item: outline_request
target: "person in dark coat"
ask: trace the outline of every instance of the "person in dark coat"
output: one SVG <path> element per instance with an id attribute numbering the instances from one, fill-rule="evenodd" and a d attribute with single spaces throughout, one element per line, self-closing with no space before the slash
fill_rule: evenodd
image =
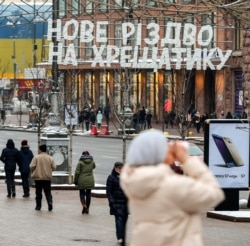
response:
<path id="1" fill-rule="evenodd" d="M 23 140 L 21 143 L 21 148 L 19 152 L 18 162 L 19 170 L 21 174 L 22 183 L 23 189 L 24 194 L 23 197 L 29 197 L 30 195 L 29 179 L 30 175 L 30 168 L 29 166 L 34 156 L 32 151 L 30 149 L 27 140 Z"/>
<path id="2" fill-rule="evenodd" d="M 120 186 L 120 176 L 121 170 L 123 166 L 123 163 L 119 162 L 115 162 L 114 166 L 110 175 L 108 176 L 106 184 L 106 190 L 110 208 L 110 214 L 115 216 L 116 234 L 117 239 L 118 241 L 121 245 L 125 245 L 126 229 L 126 225 L 128 217 L 127 198 L 124 193 Z"/>
<path id="3" fill-rule="evenodd" d="M 139 121 L 141 130 L 145 130 L 146 126 L 146 111 L 144 105 L 141 110 L 139 112 Z"/>
<path id="4" fill-rule="evenodd" d="M 80 201 L 82 205 L 82 214 L 86 213 L 87 214 L 89 213 L 89 209 L 91 202 L 91 191 L 95 186 L 94 176 L 93 171 L 95 168 L 95 163 L 92 156 L 90 155 L 88 151 L 84 151 L 81 156 L 77 165 L 75 172 L 74 179 L 74 184 L 78 186 L 79 192 Z"/>
<path id="5" fill-rule="evenodd" d="M 104 114 L 106 121 L 106 123 L 109 127 L 109 119 L 110 109 L 109 105 L 106 105 L 104 109 Z"/>
<path id="6" fill-rule="evenodd" d="M 16 165 L 18 162 L 18 153 L 19 151 L 15 147 L 14 141 L 12 139 L 8 139 L 6 146 L 7 147 L 3 149 L 2 152 L 0 159 L 5 165 L 4 166 L 5 173 L 6 177 L 7 191 L 7 196 L 8 198 L 14 197 L 16 196 L 15 183 L 14 178 L 16 169 Z"/>
<path id="7" fill-rule="evenodd" d="M 152 118 L 152 115 L 150 111 L 149 110 L 146 114 L 147 127 L 148 129 L 152 128 L 151 122 Z"/>
<path id="8" fill-rule="evenodd" d="M 90 122 L 90 130 L 93 124 L 94 125 L 95 125 L 96 119 L 96 115 L 93 108 L 92 110 L 91 108 L 89 120 Z"/>
<path id="9" fill-rule="evenodd" d="M 83 119 L 85 123 L 86 131 L 89 131 L 90 119 L 89 121 L 90 116 L 90 112 L 89 108 L 85 108 L 83 111 Z"/>

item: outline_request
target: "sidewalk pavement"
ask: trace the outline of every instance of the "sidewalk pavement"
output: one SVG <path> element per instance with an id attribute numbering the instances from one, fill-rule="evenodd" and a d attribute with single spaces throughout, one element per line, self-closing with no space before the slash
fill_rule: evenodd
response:
<path id="1" fill-rule="evenodd" d="M 81 206 L 77 190 L 52 190 L 53 200 L 53 212 L 48 212 L 47 206 L 44 196 L 43 201 L 42 211 L 35 211 L 35 189 L 31 187 L 31 196 L 28 198 L 23 198 L 22 187 L 19 185 L 16 186 L 16 197 L 10 199 L 6 197 L 6 186 L 3 180 L 0 180 L 0 210 L 1 218 L 0 223 L 1 227 L 0 242 L 0 246 L 24 246 L 28 245 L 37 246 L 72 246 L 76 245 L 93 246 L 115 246 L 116 244 L 114 217 L 109 215 L 109 211 L 107 199 L 103 198 L 92 198 L 91 206 L 89 215 L 81 214 Z M 203 232 L 205 245 L 210 246 L 248 246 L 250 238 L 250 223 L 232 222 L 214 219 L 206 217 L 206 211 L 202 215 Z M 127 228 L 127 242 L 129 243 L 131 236 L 131 217 L 129 217 Z M 154 246 L 153 242 L 149 242 L 148 246 Z M 192 241 L 189 245 L 192 246 Z"/>
<path id="2" fill-rule="evenodd" d="M 28 245 L 37 246 L 45 246 L 49 245 L 60 246 L 76 245 L 93 246 L 93 245 L 110 246 L 116 245 L 114 217 L 109 215 L 109 209 L 107 199 L 93 197 L 89 215 L 82 215 L 78 192 L 77 190 L 52 190 L 53 200 L 53 212 L 48 212 L 45 198 L 43 198 L 43 206 L 41 211 L 34 210 L 35 206 L 35 189 L 31 187 L 31 196 L 28 198 L 23 198 L 22 187 L 19 185 L 16 186 L 16 198 L 7 199 L 6 185 L 4 180 L 0 180 L 0 210 L 1 218 L 0 223 L 1 227 L 0 242 L 0 246 L 24 246 Z M 203 230 L 205 245 L 210 246 L 248 246 L 250 239 L 250 223 L 225 221 L 207 217 L 207 211 L 203 211 L 202 216 Z M 131 236 L 131 218 L 129 218 L 127 228 L 127 240 L 129 243 Z M 14 128 L 18 125 L 14 115 L 7 116 Z M 160 124 L 153 123 L 154 129 L 162 129 Z M 169 134 L 175 134 L 179 131 L 175 129 L 169 129 Z M 115 130 L 114 124 L 110 123 L 110 129 Z M 198 137 L 202 137 L 202 133 L 193 135 Z M 117 137 L 117 133 L 114 132 L 110 135 Z M 148 246 L 153 246 L 153 242 L 149 242 Z M 244 209 L 245 212 L 250 212 L 250 209 Z"/>

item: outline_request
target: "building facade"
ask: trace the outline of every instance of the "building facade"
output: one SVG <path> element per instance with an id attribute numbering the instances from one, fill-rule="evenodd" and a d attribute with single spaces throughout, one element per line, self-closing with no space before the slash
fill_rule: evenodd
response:
<path id="1" fill-rule="evenodd" d="M 178 114 L 184 114 L 193 109 L 210 114 L 215 112 L 219 117 L 220 111 L 243 112 L 242 59 L 242 29 L 240 21 L 235 19 L 227 12 L 208 1 L 189 1 L 185 0 L 171 1 L 163 1 L 133 0 L 129 1 L 115 0 L 94 1 L 90 0 L 53 0 L 52 19 L 48 24 L 48 31 L 43 37 L 43 43 L 40 61 L 37 59 L 37 65 L 51 72 L 51 79 L 57 82 L 63 83 L 63 104 L 78 104 L 78 111 L 85 107 L 102 108 L 109 103 L 112 112 L 122 110 L 125 105 L 129 105 L 134 111 L 139 109 L 143 106 L 152 112 L 154 120 L 163 121 L 164 104 L 168 100 L 172 102 L 172 109 Z M 235 1 L 227 1 L 226 5 Z"/>

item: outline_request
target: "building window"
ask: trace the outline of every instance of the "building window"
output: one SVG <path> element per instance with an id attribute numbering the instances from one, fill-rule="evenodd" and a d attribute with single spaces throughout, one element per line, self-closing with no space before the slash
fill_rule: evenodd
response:
<path id="1" fill-rule="evenodd" d="M 109 95 L 108 89 L 109 89 L 107 85 L 108 85 L 108 77 L 107 72 L 100 72 L 100 76 L 99 89 L 99 105 L 100 107 L 104 107 L 107 103 L 107 95 Z"/>
<path id="2" fill-rule="evenodd" d="M 93 1 L 91 0 L 86 0 L 85 7 L 85 12 L 88 13 L 93 13 L 94 8 L 93 5 Z"/>
<path id="3" fill-rule="evenodd" d="M 80 56 L 80 41 L 79 36 L 77 39 L 76 37 L 73 41 L 73 43 L 74 45 L 76 58 L 79 58 Z"/>
<path id="4" fill-rule="evenodd" d="M 100 38 L 107 38 L 108 36 L 108 25 L 102 24 L 100 25 L 100 29 L 102 29 L 103 33 L 101 33 Z M 107 45 L 107 41 L 103 41 L 105 42 L 100 42 L 100 47 L 102 44 L 105 48 L 103 52 L 102 53 L 102 57 L 106 59 L 107 53 L 107 48 L 106 50 Z"/>
<path id="5" fill-rule="evenodd" d="M 164 75 L 163 88 L 163 103 L 167 102 L 165 101 L 167 100 L 171 100 L 172 104 L 175 100 L 176 91 L 176 87 L 175 80 L 176 82 L 175 75 L 176 77 L 174 70 L 168 70 L 170 71 L 165 71 Z"/>
<path id="6" fill-rule="evenodd" d="M 92 58 L 93 56 L 93 51 L 92 47 L 93 45 L 93 41 L 85 43 L 84 42 L 85 46 L 85 57 L 88 58 Z"/>
<path id="7" fill-rule="evenodd" d="M 193 15 L 189 15 L 191 16 L 187 16 L 183 21 L 183 29 L 182 33 L 184 34 L 184 28 L 186 23 L 195 24 L 194 17 Z M 184 45 L 183 43 L 183 48 L 186 48 L 191 49 L 191 53 L 193 54 L 195 46 L 194 44 L 190 45 Z M 184 55 L 186 58 L 187 53 L 183 53 L 183 57 Z M 188 39 L 187 41 L 189 41 Z"/>
<path id="8" fill-rule="evenodd" d="M 115 7 L 118 8 L 122 8 L 123 6 L 123 0 L 115 0 Z"/>
<path id="9" fill-rule="evenodd" d="M 91 71 L 87 71 L 85 74 L 84 79 L 84 89 L 83 93 L 84 97 L 83 100 L 85 100 L 84 103 L 84 107 L 89 107 L 93 105 L 94 101 L 94 96 L 93 96 L 95 91 L 94 88 L 93 78 L 92 73 Z"/>
<path id="10" fill-rule="evenodd" d="M 108 8 L 108 0 L 100 0 L 99 4 L 100 8 L 99 6 L 100 9 L 100 12 L 107 12 Z"/>
<path id="11" fill-rule="evenodd" d="M 72 9 L 72 12 L 71 10 L 72 15 L 76 15 L 75 16 L 79 15 L 79 1 L 77 0 L 72 0 L 72 7 L 71 5 Z"/>
<path id="12" fill-rule="evenodd" d="M 167 26 L 168 22 L 175 22 L 175 18 L 164 18 L 164 35 L 166 38 L 167 34 Z M 175 45 L 174 43 L 165 43 L 164 46 L 164 48 L 168 48 L 169 50 L 169 54 L 171 58 L 172 56 L 172 55 L 171 51 L 173 47 L 174 49 Z M 170 31 L 169 36 L 170 39 L 174 39 L 175 37 L 175 29 L 174 27 L 170 27 Z M 175 53 L 172 54 L 175 55 Z"/>
<path id="13" fill-rule="evenodd" d="M 66 1 L 62 0 L 58 0 L 58 13 L 59 17 L 64 17 L 66 14 Z"/>
<path id="14" fill-rule="evenodd" d="M 153 52 L 153 47 L 156 47 L 157 46 L 157 42 L 156 44 L 147 44 L 148 50 L 148 55 L 149 57 L 152 56 Z M 151 41 L 156 37 L 151 36 L 150 34 L 151 30 L 149 29 L 147 29 L 147 38 L 145 39 L 149 39 L 147 40 Z M 147 20 L 147 24 L 153 23 L 157 23 L 156 19 L 154 18 L 148 18 Z"/>
<path id="15" fill-rule="evenodd" d="M 147 6 L 157 6 L 157 1 L 155 1 L 147 0 Z"/>
<path id="16" fill-rule="evenodd" d="M 121 91 L 122 77 L 121 72 L 117 71 L 115 71 L 114 76 L 114 104 L 116 112 L 120 112 L 121 111 L 122 101 L 122 89 Z"/>
<path id="17" fill-rule="evenodd" d="M 122 22 L 120 21 L 115 21 L 115 25 L 114 29 L 115 27 L 114 40 L 115 38 L 114 42 L 114 45 L 118 47 L 122 47 Z"/>
<path id="18" fill-rule="evenodd" d="M 215 35 L 214 24 L 214 14 L 212 13 L 210 14 L 203 14 L 202 17 L 202 26 L 207 25 L 208 25 L 212 26 L 213 30 L 213 34 Z M 214 47 L 215 37 L 214 35 L 211 41 L 208 46 L 202 48 L 207 48 L 208 50 Z M 208 31 L 206 31 L 202 33 L 202 41 L 206 41 L 208 38 Z"/>
<path id="19" fill-rule="evenodd" d="M 131 1 L 132 5 L 132 8 L 136 8 L 140 7 L 140 0 L 133 0 Z"/>
<path id="20" fill-rule="evenodd" d="M 243 31 L 241 29 L 240 20 L 235 20 L 234 38 L 234 45 L 235 45 L 234 49 L 236 50 L 240 50 L 242 49 L 243 41 Z"/>
<path id="21" fill-rule="evenodd" d="M 150 110 L 152 114 L 152 115 L 156 116 L 158 109 L 159 108 L 155 106 L 159 104 L 158 95 L 159 91 L 158 90 L 158 84 L 156 80 L 157 78 L 157 73 L 152 71 L 153 72 L 147 72 L 146 77 L 147 81 L 146 82 L 146 108 Z"/>
<path id="22" fill-rule="evenodd" d="M 130 93 L 130 106 L 134 111 L 139 108 L 139 100 L 141 97 L 141 89 L 140 74 L 137 72 L 131 72 L 131 76 Z"/>
<path id="23" fill-rule="evenodd" d="M 184 5 L 185 4 L 190 3 L 195 3 L 195 0 L 183 0 Z"/>

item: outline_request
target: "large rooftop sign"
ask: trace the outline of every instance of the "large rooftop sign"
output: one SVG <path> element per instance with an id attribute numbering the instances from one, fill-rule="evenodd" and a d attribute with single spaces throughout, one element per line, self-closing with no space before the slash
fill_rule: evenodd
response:
<path id="1" fill-rule="evenodd" d="M 164 27 L 166 36 L 160 37 L 160 28 L 164 28 L 155 23 L 150 23 L 145 26 L 140 23 L 134 24 L 130 22 L 122 23 L 122 31 L 121 36 L 122 42 L 122 46 L 108 45 L 109 38 L 107 35 L 107 29 L 110 24 L 108 21 L 102 21 L 92 22 L 88 20 L 79 21 L 72 19 L 68 21 L 63 25 L 59 18 L 56 23 L 56 27 L 52 27 L 52 19 L 48 23 L 48 32 L 47 39 L 52 41 L 55 36 L 57 46 L 54 41 L 49 44 L 49 64 L 53 63 L 53 57 L 57 57 L 57 63 L 65 65 L 71 64 L 77 66 L 79 61 L 77 60 L 76 53 L 75 40 L 79 38 L 80 46 L 84 47 L 84 43 L 91 43 L 94 55 L 91 65 L 93 67 L 110 67 L 115 63 L 120 63 L 121 67 L 134 68 L 150 68 L 155 70 L 164 68 L 169 69 L 174 68 L 178 70 L 184 67 L 188 70 L 195 68 L 198 70 L 205 70 L 209 68 L 213 70 L 220 70 L 225 64 L 232 52 L 232 50 L 223 51 L 218 47 L 207 49 L 214 38 L 213 27 L 210 25 L 204 25 L 198 30 L 194 24 L 188 23 L 184 24 L 176 22 L 169 22 Z M 66 52 L 63 52 L 63 46 L 62 39 L 67 42 Z M 146 38 L 141 38 L 144 31 L 148 34 Z M 129 42 L 133 39 L 133 45 Z M 203 48 L 192 48 L 197 46 Z M 214 62 L 216 56 L 216 66 Z M 173 30 L 175 35 L 173 36 Z"/>

